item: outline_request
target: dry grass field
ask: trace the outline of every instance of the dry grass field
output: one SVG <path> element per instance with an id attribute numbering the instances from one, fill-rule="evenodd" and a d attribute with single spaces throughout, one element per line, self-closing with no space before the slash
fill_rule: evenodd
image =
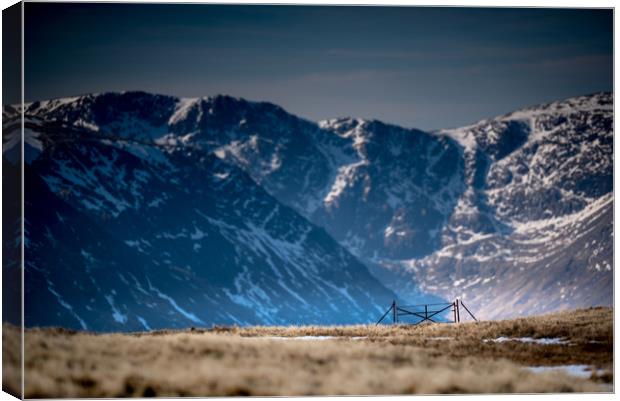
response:
<path id="1" fill-rule="evenodd" d="M 27 398 L 46 397 L 202 396 L 231 395 L 301 395 L 475 393 L 602 392 L 612 391 L 613 337 L 613 311 L 608 308 L 594 308 L 512 320 L 472 323 L 381 326 L 229 327 L 122 334 L 97 334 L 54 329 L 29 329 L 25 335 L 25 394 Z M 584 377 L 575 377 L 558 371 L 532 372 L 529 366 L 587 365 L 591 372 Z M 5 340 L 19 337 L 6 335 L 17 328 L 4 326 L 4 361 L 17 361 L 19 346 Z M 18 377 L 5 372 L 4 387 L 18 389 Z M 496 341 L 500 337 L 528 339 Z"/>

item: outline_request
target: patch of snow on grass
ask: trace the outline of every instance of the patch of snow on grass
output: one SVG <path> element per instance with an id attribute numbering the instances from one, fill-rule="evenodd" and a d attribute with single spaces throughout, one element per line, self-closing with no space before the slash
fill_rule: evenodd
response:
<path id="1" fill-rule="evenodd" d="M 347 337 L 333 336 L 297 336 L 293 337 L 275 336 L 267 336 L 265 337 L 257 337 L 259 338 L 271 340 L 278 340 L 309 341 L 321 341 L 337 339 L 342 339 L 359 340 L 366 339 L 366 336 Z M 248 338 L 258 338 L 256 337 L 245 337 Z"/>
<path id="2" fill-rule="evenodd" d="M 517 338 L 503 337 L 504 336 L 493 339 L 483 339 L 483 342 L 490 342 L 501 343 L 511 341 L 515 341 L 525 343 L 532 343 L 544 345 L 559 345 L 568 344 L 569 341 L 558 338 L 537 338 L 537 339 L 530 337 L 519 337 Z"/>
<path id="3" fill-rule="evenodd" d="M 592 372 L 588 365 L 562 365 L 558 366 L 531 366 L 526 368 L 535 373 L 558 372 L 562 372 L 567 374 L 573 376 L 581 378 L 590 378 Z"/>

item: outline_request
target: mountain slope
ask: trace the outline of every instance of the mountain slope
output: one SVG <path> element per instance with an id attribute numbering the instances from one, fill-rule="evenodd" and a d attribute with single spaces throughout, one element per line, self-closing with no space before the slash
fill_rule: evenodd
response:
<path id="1" fill-rule="evenodd" d="M 27 325 L 57 325 L 98 330 L 123 330 L 217 324 L 326 324 L 368 322 L 372 321 L 395 296 L 373 277 L 365 267 L 321 229 L 313 225 L 290 208 L 283 206 L 261 188 L 244 172 L 197 147 L 161 145 L 143 137 L 113 136 L 87 126 L 79 126 L 30 115 L 26 127 L 40 144 L 40 153 L 28 163 L 26 215 L 26 257 Z M 10 147 L 3 162 L 9 163 Z"/>

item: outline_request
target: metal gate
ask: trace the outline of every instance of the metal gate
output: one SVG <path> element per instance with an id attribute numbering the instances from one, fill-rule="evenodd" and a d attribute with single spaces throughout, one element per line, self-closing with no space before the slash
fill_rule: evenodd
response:
<path id="1" fill-rule="evenodd" d="M 457 299 L 451 303 L 438 303 L 414 305 L 397 305 L 395 299 L 390 307 L 377 322 L 377 325 L 381 323 L 391 314 L 392 318 L 392 324 L 411 324 L 416 325 L 424 322 L 443 323 L 457 323 L 461 321 L 460 312 L 461 306 L 469 314 L 474 321 L 478 321 L 471 311 L 465 305 L 461 300 Z M 447 311 L 451 311 L 452 319 L 441 314 L 448 315 Z M 407 321 L 412 318 L 415 321 Z"/>

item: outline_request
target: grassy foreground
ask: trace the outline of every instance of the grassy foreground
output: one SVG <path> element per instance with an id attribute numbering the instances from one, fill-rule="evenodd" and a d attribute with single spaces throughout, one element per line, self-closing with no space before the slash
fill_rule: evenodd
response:
<path id="1" fill-rule="evenodd" d="M 81 397 L 259 395 L 308 395 L 375 394 L 592 392 L 611 391 L 613 355 L 613 311 L 608 308 L 594 308 L 512 320 L 474 323 L 382 326 L 230 327 L 124 334 L 96 334 L 55 329 L 30 329 L 25 332 L 25 394 L 26 398 L 45 397 Z M 576 378 L 559 372 L 534 373 L 523 367 L 563 365 L 580 364 L 591 366 L 593 373 L 589 379 Z M 19 346 L 16 328 L 4 325 L 3 360 L 7 363 L 19 360 Z M 525 337 L 562 339 L 562 344 L 525 343 L 517 341 L 493 342 L 499 337 Z M 3 381 L 6 388 L 19 389 L 19 376 L 5 366 Z M 332 336 L 337 338 L 287 341 L 281 337 Z"/>

